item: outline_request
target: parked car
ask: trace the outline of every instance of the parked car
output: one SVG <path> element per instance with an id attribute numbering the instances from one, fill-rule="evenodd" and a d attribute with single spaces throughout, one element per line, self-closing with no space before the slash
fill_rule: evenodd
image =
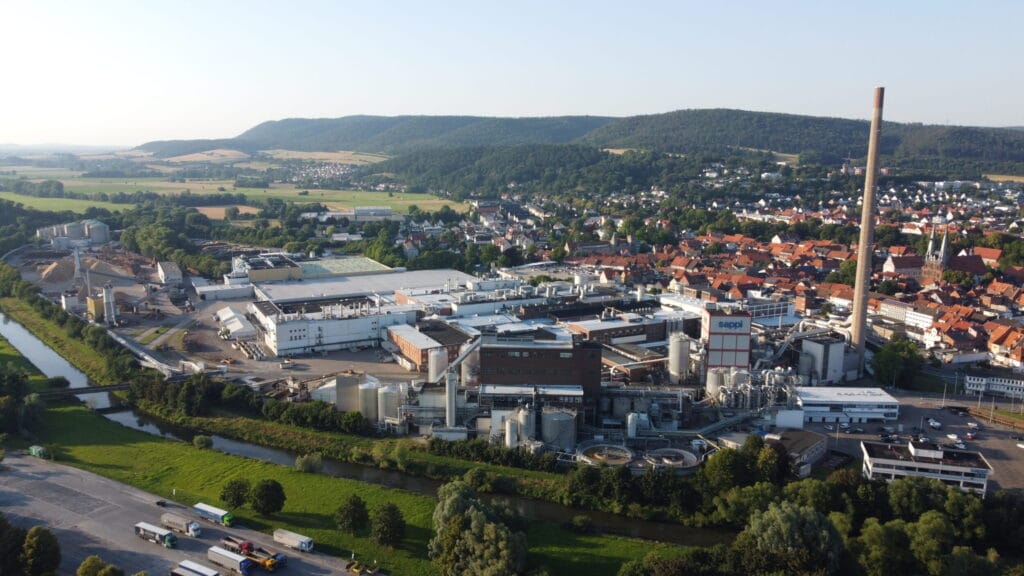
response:
<path id="1" fill-rule="evenodd" d="M 835 429 L 832 425 L 828 424 L 825 424 L 824 427 L 825 430 L 830 431 L 834 431 Z"/>

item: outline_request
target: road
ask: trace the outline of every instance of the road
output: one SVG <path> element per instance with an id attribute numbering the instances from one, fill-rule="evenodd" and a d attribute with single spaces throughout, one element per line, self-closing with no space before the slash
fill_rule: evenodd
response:
<path id="1" fill-rule="evenodd" d="M 20 454 L 7 454 L 0 471 L 0 509 L 12 524 L 26 528 L 35 525 L 48 526 L 61 543 L 62 561 L 58 574 L 74 574 L 79 564 L 89 555 L 96 554 L 130 574 L 144 570 L 153 576 L 163 576 L 181 560 L 189 559 L 208 565 L 206 550 L 223 536 L 228 534 L 249 540 L 288 554 L 287 567 L 279 573 L 321 576 L 344 574 L 342 560 L 316 553 L 303 554 L 275 545 L 270 536 L 240 527 L 224 528 L 200 520 L 203 532 L 199 540 L 178 533 L 178 549 L 167 549 L 134 536 L 133 525 L 141 520 L 158 525 L 160 515 L 167 510 L 198 520 L 189 508 L 172 503 L 166 509 L 154 505 L 159 497 L 89 472 Z"/>

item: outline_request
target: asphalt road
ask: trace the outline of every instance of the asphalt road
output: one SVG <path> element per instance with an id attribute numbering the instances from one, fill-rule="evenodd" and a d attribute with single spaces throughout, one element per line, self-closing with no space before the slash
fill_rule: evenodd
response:
<path id="1" fill-rule="evenodd" d="M 96 554 L 130 574 L 145 570 L 152 576 L 164 576 L 181 560 L 188 559 L 213 567 L 206 559 L 206 550 L 227 534 L 247 539 L 288 555 L 287 567 L 277 573 L 319 576 L 344 574 L 342 560 L 316 553 L 304 554 L 277 546 L 268 535 L 237 527 L 227 529 L 199 519 L 187 507 L 171 503 L 167 509 L 154 505 L 159 497 L 88 472 L 21 454 L 8 454 L 0 467 L 0 508 L 10 523 L 27 528 L 34 525 L 48 526 L 61 543 L 62 559 L 59 574 L 74 574 L 79 564 L 89 555 Z M 141 521 L 159 525 L 159 517 L 166 510 L 200 521 L 203 533 L 199 540 L 178 533 L 178 549 L 167 549 L 135 536 L 132 526 Z"/>
<path id="2" fill-rule="evenodd" d="M 960 416 L 944 408 L 941 395 L 932 396 L 914 392 L 886 389 L 900 401 L 900 417 L 897 422 L 884 425 L 903 428 L 898 433 L 901 442 L 905 444 L 912 434 L 919 434 L 918 429 L 923 427 L 925 436 L 941 444 L 953 443 L 946 434 L 957 434 L 967 450 L 979 451 L 994 469 L 989 482 L 988 490 L 1009 489 L 1024 489 L 1024 449 L 1018 448 L 1013 436 L 1024 436 L 1024 432 L 1011 430 L 1006 427 L 990 422 L 981 415 L 969 416 Z M 860 440 L 879 441 L 881 422 L 853 423 L 850 428 L 863 428 L 865 433 L 853 434 L 835 430 L 827 431 L 821 423 L 806 424 L 807 429 L 829 435 L 829 447 L 859 457 L 863 456 L 859 444 Z M 977 407 L 977 399 L 948 397 L 944 405 Z M 927 418 L 933 418 L 942 424 L 942 430 L 931 429 L 927 423 Z M 967 426 L 968 422 L 979 423 L 981 430 L 975 431 Z M 976 432 L 975 440 L 966 440 L 968 432 Z M 990 407 L 987 401 L 982 404 L 983 408 Z M 1005 408 L 1009 408 L 1011 403 L 1005 402 Z M 1021 408 L 1019 401 L 1014 409 Z"/>

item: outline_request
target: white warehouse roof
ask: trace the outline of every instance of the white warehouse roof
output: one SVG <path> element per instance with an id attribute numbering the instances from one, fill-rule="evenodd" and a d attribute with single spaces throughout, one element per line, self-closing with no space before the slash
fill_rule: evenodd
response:
<path id="1" fill-rule="evenodd" d="M 296 281 L 259 283 L 256 292 L 265 299 L 275 302 L 286 303 L 372 295 L 377 294 L 391 294 L 400 289 L 444 288 L 447 282 L 452 287 L 465 284 L 476 279 L 474 276 L 452 269 L 439 269 L 375 274 Z"/>
<path id="2" fill-rule="evenodd" d="M 880 388 L 874 387 L 798 387 L 796 391 L 800 404 L 856 404 L 860 403 L 881 404 L 899 404 L 898 400 Z"/>

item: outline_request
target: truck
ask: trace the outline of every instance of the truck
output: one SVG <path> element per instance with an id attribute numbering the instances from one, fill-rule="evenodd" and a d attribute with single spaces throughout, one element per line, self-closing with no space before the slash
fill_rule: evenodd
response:
<path id="1" fill-rule="evenodd" d="M 199 522 L 191 521 L 184 517 L 173 513 L 164 513 L 160 519 L 161 525 L 172 530 L 182 533 L 194 538 L 200 537 L 202 532 Z"/>
<path id="2" fill-rule="evenodd" d="M 167 548 L 174 548 L 177 543 L 177 537 L 170 531 L 145 522 L 139 522 L 134 526 L 135 534 L 141 538 L 162 545 Z"/>
<path id="3" fill-rule="evenodd" d="M 217 546 L 213 546 L 208 549 L 207 554 L 207 560 L 216 565 L 238 573 L 244 576 L 248 576 L 254 571 L 254 563 L 249 559 Z"/>
<path id="4" fill-rule="evenodd" d="M 269 572 L 273 572 L 285 565 L 287 558 L 285 555 L 258 545 L 250 541 L 235 537 L 230 536 L 226 536 L 221 539 L 220 544 L 223 548 L 252 560 L 255 564 Z"/>
<path id="5" fill-rule="evenodd" d="M 203 503 L 198 503 L 193 506 L 193 510 L 201 517 L 214 523 L 230 527 L 233 522 L 233 515 L 229 512 L 225 511 Z"/>
<path id="6" fill-rule="evenodd" d="M 284 529 L 276 529 L 273 534 L 274 542 L 302 552 L 311 552 L 314 546 L 313 539 Z"/>
<path id="7" fill-rule="evenodd" d="M 219 572 L 196 562 L 188 560 L 184 560 L 178 563 L 178 568 L 184 571 L 187 576 L 191 576 L 194 574 L 200 576 L 220 576 Z"/>

